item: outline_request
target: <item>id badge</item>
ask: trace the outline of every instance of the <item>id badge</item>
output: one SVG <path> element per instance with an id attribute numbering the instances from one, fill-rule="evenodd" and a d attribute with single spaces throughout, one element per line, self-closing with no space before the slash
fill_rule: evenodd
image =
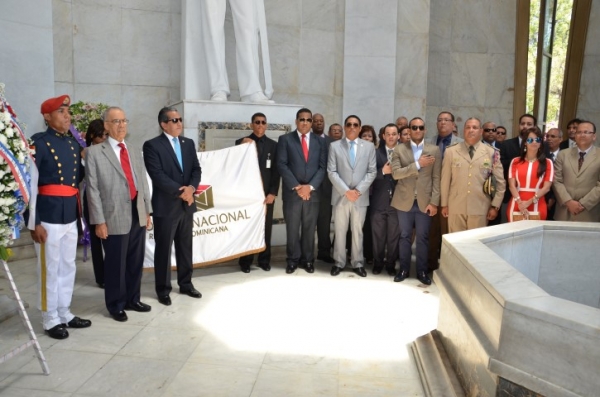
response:
<path id="1" fill-rule="evenodd" d="M 266 161 L 266 168 L 269 169 L 271 168 L 271 161 L 272 160 L 268 159 Z"/>

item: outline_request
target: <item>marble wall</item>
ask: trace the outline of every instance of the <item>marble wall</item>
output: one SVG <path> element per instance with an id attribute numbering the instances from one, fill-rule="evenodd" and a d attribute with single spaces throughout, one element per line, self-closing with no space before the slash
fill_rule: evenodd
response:
<path id="1" fill-rule="evenodd" d="M 600 40 L 597 39 L 600 37 L 600 2 L 596 1 L 592 2 L 585 49 L 579 99 L 577 110 L 577 117 L 590 120 L 598 126 L 600 125 L 600 76 L 598 72 L 600 69 Z M 596 140 L 596 145 L 600 145 L 600 141 Z"/>
<path id="2" fill-rule="evenodd" d="M 56 94 L 70 93 L 73 100 L 101 102 L 122 107 L 131 121 L 129 128 L 130 140 L 141 142 L 156 135 L 159 131 L 156 119 L 159 108 L 179 100 L 181 23 L 181 1 L 145 0 L 88 0 L 84 1 L 52 0 L 52 16 L 54 39 L 54 82 Z"/>
<path id="3" fill-rule="evenodd" d="M 455 115 L 461 137 L 464 121 L 469 117 L 478 117 L 484 122 L 489 120 L 508 127 L 512 126 L 516 16 L 516 1 L 498 1 L 484 2 L 476 0 L 431 0 L 429 53 L 427 79 L 427 99 L 426 120 L 432 126 L 441 110 L 449 110 Z M 436 134 L 435 128 L 430 128 L 429 135 Z"/>
<path id="4" fill-rule="evenodd" d="M 40 106 L 43 101 L 54 94 L 53 69 L 52 14 L 52 2 L 48 0 L 3 0 L 0 4 L 0 37 L 2 37 L 2 51 L 0 51 L 0 82 L 5 84 L 5 96 L 17 113 L 20 120 L 26 127 L 25 134 L 29 136 L 45 129 L 43 119 L 40 113 Z M 29 12 L 35 8 L 36 13 Z"/>

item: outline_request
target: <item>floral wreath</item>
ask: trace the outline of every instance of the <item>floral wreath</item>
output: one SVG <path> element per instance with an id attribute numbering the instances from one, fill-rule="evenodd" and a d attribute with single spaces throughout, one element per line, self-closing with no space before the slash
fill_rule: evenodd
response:
<path id="1" fill-rule="evenodd" d="M 30 200 L 30 185 L 31 181 L 30 170 L 31 165 L 35 164 L 31 155 L 31 149 L 21 127 L 16 114 L 4 97 L 4 84 L 0 82 L 0 256 L 1 260 L 7 260 L 10 255 L 10 251 L 7 247 L 19 236 L 19 231 L 24 224 L 23 214 Z"/>

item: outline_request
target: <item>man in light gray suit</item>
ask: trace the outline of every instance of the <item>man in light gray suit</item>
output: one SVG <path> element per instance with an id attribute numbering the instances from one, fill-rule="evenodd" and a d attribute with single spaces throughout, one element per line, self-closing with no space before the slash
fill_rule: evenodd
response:
<path id="1" fill-rule="evenodd" d="M 369 188 L 376 176 L 376 155 L 374 145 L 370 142 L 358 138 L 361 127 L 361 121 L 358 116 L 350 115 L 345 119 L 345 138 L 331 143 L 328 156 L 327 172 L 333 187 L 332 200 L 335 228 L 334 258 L 335 262 L 331 270 L 331 276 L 337 276 L 346 265 L 345 237 L 350 225 L 352 234 L 351 265 L 357 275 L 366 278 L 366 272 L 364 268 L 363 245 L 363 234 L 362 230 L 369 201 Z"/>
<path id="2" fill-rule="evenodd" d="M 104 127 L 109 136 L 103 143 L 89 147 L 86 152 L 86 172 L 87 194 L 91 224 L 96 225 L 94 233 L 101 239 L 105 254 L 104 262 L 105 276 L 105 302 L 110 315 L 117 321 L 127 321 L 127 316 L 124 310 L 132 310 L 140 312 L 147 312 L 151 310 L 150 306 L 140 302 L 140 291 L 145 245 L 145 232 L 151 225 L 150 214 L 152 210 L 149 189 L 146 177 L 146 172 L 140 150 L 125 142 L 128 121 L 123 110 L 117 107 L 110 107 L 103 113 Z"/>

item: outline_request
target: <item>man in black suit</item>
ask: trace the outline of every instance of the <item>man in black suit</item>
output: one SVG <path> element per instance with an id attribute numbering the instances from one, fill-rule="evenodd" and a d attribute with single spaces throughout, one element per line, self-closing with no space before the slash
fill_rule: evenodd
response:
<path id="1" fill-rule="evenodd" d="M 522 140 L 526 138 L 526 130 L 538 124 L 536 117 L 530 114 L 524 114 L 519 119 L 519 136 L 504 140 L 500 145 L 500 158 L 503 169 L 505 181 L 508 181 L 508 173 L 511 161 L 516 157 L 520 157 L 520 153 Z M 500 211 L 501 223 L 507 223 L 506 212 L 506 207 L 508 202 L 512 197 L 510 190 L 506 189 L 502 206 Z"/>
<path id="2" fill-rule="evenodd" d="M 581 120 L 576 118 L 569 121 L 567 125 L 567 129 L 568 139 L 560 143 L 559 149 L 562 150 L 573 147 L 576 147 L 575 136 L 576 136 L 577 128 Z"/>
<path id="3" fill-rule="evenodd" d="M 300 266 L 304 266 L 308 273 L 314 273 L 314 235 L 319 209 L 320 189 L 325 176 L 327 147 L 325 142 L 311 133 L 312 121 L 312 112 L 306 108 L 302 108 L 296 113 L 296 130 L 279 138 L 277 150 L 277 166 L 283 182 L 283 212 L 286 224 L 287 241 L 286 254 L 286 273 L 291 274 Z"/>
<path id="4" fill-rule="evenodd" d="M 374 263 L 373 274 L 380 274 L 385 265 L 388 274 L 392 276 L 396 275 L 395 268 L 396 262 L 399 258 L 399 247 L 400 229 L 396 209 L 391 206 L 391 201 L 397 182 L 392 176 L 392 169 L 390 163 L 394 149 L 398 143 L 398 126 L 391 123 L 384 127 L 383 140 L 376 152 L 377 175 L 372 185 L 372 192 L 370 200 Z"/>
<path id="5" fill-rule="evenodd" d="M 171 245 L 175 243 L 178 283 L 181 293 L 196 298 L 201 298 L 201 293 L 195 289 L 192 283 L 192 239 L 193 215 L 196 210 L 194 203 L 194 194 L 200 181 L 201 171 L 193 140 L 180 137 L 183 129 L 182 119 L 177 110 L 171 107 L 164 107 L 159 111 L 158 120 L 162 133 L 158 136 L 145 142 L 143 148 L 145 165 L 153 184 L 152 200 L 155 244 L 154 264 L 155 274 L 155 286 L 159 302 L 165 305 L 171 305 L 170 293 L 172 289 L 171 282 Z"/>
<path id="6" fill-rule="evenodd" d="M 331 250 L 332 246 L 330 234 L 330 229 L 332 214 L 331 198 L 332 194 L 332 186 L 328 177 L 324 177 L 320 191 L 319 213 L 317 223 L 317 259 L 321 260 L 332 265 L 335 261 L 331 256 Z M 325 125 L 324 117 L 318 113 L 313 115 L 313 124 L 312 129 L 315 136 L 323 139 L 326 144 L 328 154 L 329 146 L 333 139 L 324 133 Z"/>
<path id="7" fill-rule="evenodd" d="M 235 144 L 238 145 L 244 143 L 256 144 L 258 156 L 258 161 L 265 197 L 264 203 L 266 206 L 265 229 L 265 241 L 266 249 L 258 254 L 258 266 L 265 271 L 270 271 L 272 222 L 273 218 L 274 202 L 279 190 L 280 178 L 276 165 L 277 157 L 277 142 L 267 137 L 265 134 L 267 127 L 267 121 L 266 116 L 262 113 L 255 113 L 252 117 L 252 122 L 251 126 L 253 133 L 247 137 L 236 140 Z M 250 273 L 250 267 L 253 261 L 254 255 L 250 254 L 239 258 L 239 264 L 243 273 Z"/>

